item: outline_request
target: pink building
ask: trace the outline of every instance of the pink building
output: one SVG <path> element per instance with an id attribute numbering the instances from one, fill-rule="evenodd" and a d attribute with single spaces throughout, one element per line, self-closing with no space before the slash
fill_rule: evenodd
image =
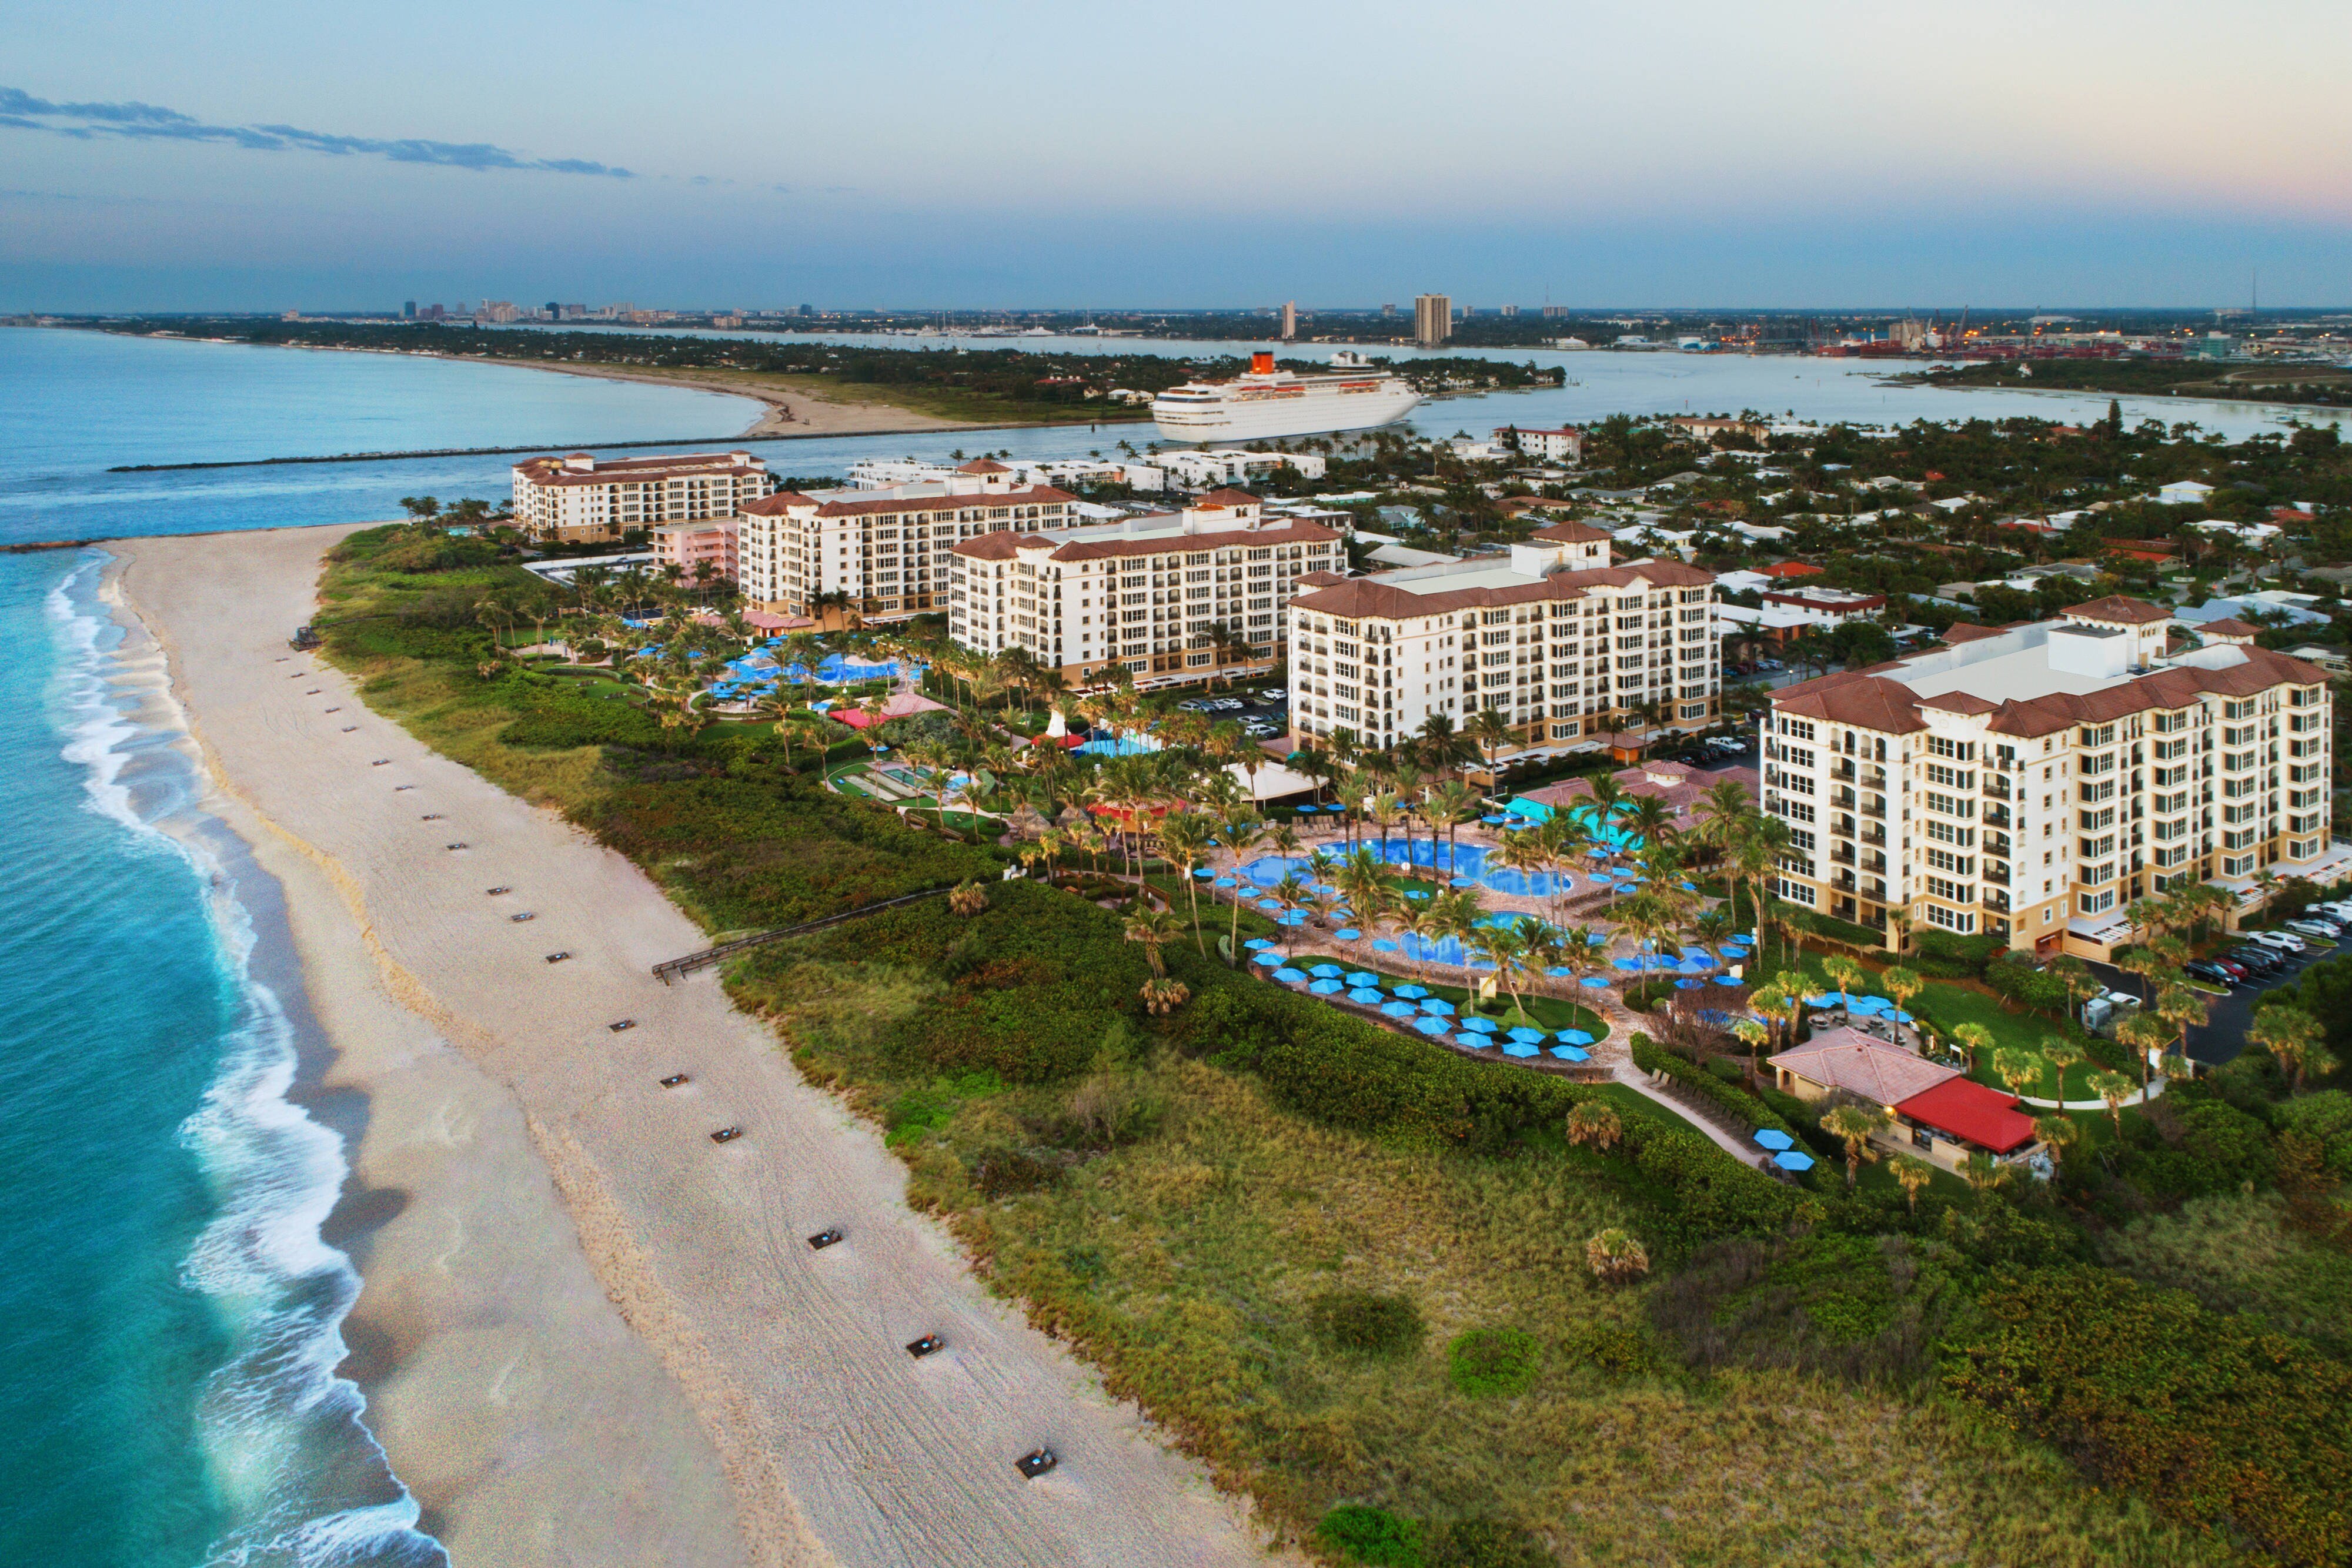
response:
<path id="1" fill-rule="evenodd" d="M 651 530 L 656 572 L 674 564 L 681 569 L 682 580 L 690 585 L 701 580 L 706 562 L 709 580 L 737 580 L 739 518 L 729 517 L 671 523 L 659 526 Z"/>

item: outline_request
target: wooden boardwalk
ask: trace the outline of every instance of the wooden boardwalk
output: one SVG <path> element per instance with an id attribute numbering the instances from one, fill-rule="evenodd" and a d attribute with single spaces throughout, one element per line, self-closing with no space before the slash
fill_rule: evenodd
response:
<path id="1" fill-rule="evenodd" d="M 717 964 L 740 952 L 778 940 L 822 930 L 880 911 L 945 894 L 951 889 L 944 886 L 863 905 L 802 925 L 759 933 L 654 965 L 652 974 L 667 985 L 677 977 Z"/>

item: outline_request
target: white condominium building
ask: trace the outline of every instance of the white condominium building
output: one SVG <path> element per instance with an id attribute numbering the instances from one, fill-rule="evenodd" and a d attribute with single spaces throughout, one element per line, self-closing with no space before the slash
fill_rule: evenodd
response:
<path id="1" fill-rule="evenodd" d="M 1625 715 L 1646 708 L 1670 727 L 1704 727 L 1718 711 L 1720 667 L 1713 620 L 1714 576 L 1679 562 L 1647 560 L 1612 567 L 1610 535 L 1569 522 L 1539 530 L 1504 558 L 1487 557 L 1409 568 L 1359 579 L 1311 580 L 1289 607 L 1292 733 L 1301 742 L 1347 729 L 1365 747 L 1385 747 L 1412 737 L 1433 714 L 1448 714 L 1458 729 L 1490 707 L 1507 716 L 1519 738 L 1503 756 L 1615 730 Z"/>
<path id="2" fill-rule="evenodd" d="M 1835 674 L 1779 693 L 1764 720 L 1765 810 L 1787 822 L 1793 840 L 1775 891 L 1793 903 L 1900 937 L 1895 915 L 1916 927 L 2001 937 L 2011 946 L 2101 958 L 2131 936 L 2120 912 L 2135 899 L 2208 879 L 2242 894 L 2259 872 L 2332 877 L 2352 855 L 2330 848 L 2330 702 L 2325 673 L 2311 664 L 2253 646 L 2254 627 L 2225 621 L 2204 627 L 2202 645 L 2171 650 L 2166 609 L 2111 596 L 2068 609 L 2061 620 L 1999 630 L 1954 627 L 1949 646 L 1864 671 Z"/>
<path id="3" fill-rule="evenodd" d="M 512 466 L 513 511 L 517 526 L 532 539 L 563 541 L 613 539 L 664 523 L 731 517 L 770 491 L 772 480 L 763 461 L 746 452 L 604 459 L 583 452 L 530 459 Z"/>
<path id="4" fill-rule="evenodd" d="M 1062 528 L 1072 519 L 1076 497 L 1045 485 L 1017 486 L 1013 470 L 985 459 L 966 464 L 941 481 L 810 493 L 777 491 L 746 507 L 738 542 L 738 573 L 743 597 L 754 609 L 812 615 L 835 604 L 870 620 L 891 620 L 947 609 L 952 552 L 959 542 L 989 533 Z"/>
<path id="5" fill-rule="evenodd" d="M 1182 513 L 1152 515 L 1095 527 L 988 535 L 954 545 L 950 635 L 965 648 L 989 654 L 1017 645 L 1075 685 L 1100 678 L 1103 667 L 1117 661 L 1139 676 L 1197 674 L 1234 665 L 1267 669 L 1279 655 L 1283 606 L 1301 579 L 1343 570 L 1347 559 L 1340 534 L 1316 522 L 1264 516 L 1257 497 L 1227 489 L 1210 493 Z"/>

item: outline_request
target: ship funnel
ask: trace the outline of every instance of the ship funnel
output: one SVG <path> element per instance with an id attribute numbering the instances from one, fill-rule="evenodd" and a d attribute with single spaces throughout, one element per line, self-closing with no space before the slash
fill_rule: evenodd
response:
<path id="1" fill-rule="evenodd" d="M 1271 374 L 1275 368 L 1275 360 L 1273 351 L 1253 351 L 1251 370 L 1254 374 Z"/>

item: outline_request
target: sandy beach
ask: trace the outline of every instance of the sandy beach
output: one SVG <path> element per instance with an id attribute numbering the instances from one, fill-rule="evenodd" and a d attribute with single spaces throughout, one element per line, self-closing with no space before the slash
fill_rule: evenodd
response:
<path id="1" fill-rule="evenodd" d="M 1261 1556 L 1244 1513 L 1070 1357 L 982 1291 L 942 1228 L 906 1207 L 902 1170 L 874 1132 L 801 1079 L 766 1028 L 733 1010 L 709 972 L 666 988 L 648 970 L 703 939 L 636 868 L 547 812 L 513 799 L 366 710 L 341 675 L 284 641 L 310 615 L 320 556 L 348 528 L 128 540 L 114 545 L 113 591 L 155 641 L 214 788 L 208 803 L 280 882 L 310 1004 L 333 1051 L 320 1089 L 365 1104 L 329 1239 L 353 1253 L 366 1284 L 346 1333 L 374 1431 L 457 1563 L 1224 1564 Z M 1012 1460 L 1042 1442 L 1062 1456 L 1058 1471 L 1026 1482 Z M 929 1332 L 949 1347 L 919 1362 L 900 1347 Z M 803 1238 L 829 1226 L 846 1239 L 818 1252 Z M 732 1124 L 745 1135 L 721 1147 L 708 1134 Z"/>
<path id="2" fill-rule="evenodd" d="M 641 371 L 583 364 L 534 364 L 529 361 L 469 360 L 463 362 L 509 364 L 568 374 L 627 381 L 730 394 L 759 401 L 765 408 L 761 417 L 741 434 L 742 438 L 776 439 L 818 436 L 839 436 L 988 428 L 919 413 L 890 404 L 835 400 L 819 395 L 780 392 L 773 387 L 725 376 Z"/>

